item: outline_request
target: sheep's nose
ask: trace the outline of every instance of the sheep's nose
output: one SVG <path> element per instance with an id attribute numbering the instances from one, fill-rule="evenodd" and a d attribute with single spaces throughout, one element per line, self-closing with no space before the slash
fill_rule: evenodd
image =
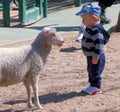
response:
<path id="1" fill-rule="evenodd" d="M 62 40 L 61 43 L 64 43 L 64 40 Z"/>
<path id="2" fill-rule="evenodd" d="M 59 46 L 62 46 L 64 42 L 63 39 L 59 44 Z"/>

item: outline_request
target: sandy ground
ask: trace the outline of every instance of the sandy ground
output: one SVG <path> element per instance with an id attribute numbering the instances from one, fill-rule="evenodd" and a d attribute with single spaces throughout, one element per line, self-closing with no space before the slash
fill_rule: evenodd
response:
<path id="1" fill-rule="evenodd" d="M 26 102 L 27 98 L 25 89 L 22 83 L 20 83 L 16 85 L 5 87 L 0 87 L 0 112 L 120 112 L 120 44 L 120 33 L 113 33 L 109 42 L 106 46 L 105 48 L 106 56 L 106 64 L 105 69 L 103 75 L 103 82 L 102 86 L 103 90 L 103 93 L 98 95 L 86 95 L 86 96 L 80 91 L 89 85 L 87 76 L 86 65 L 86 59 L 81 50 L 81 47 L 79 43 L 75 42 L 76 32 L 70 32 L 68 33 L 61 33 L 65 41 L 64 45 L 60 48 L 56 47 L 53 47 L 53 49 L 48 58 L 48 60 L 39 81 L 39 99 L 43 108 L 44 109 L 37 110 L 36 108 L 28 109 L 27 106 Z M 25 42 L 26 45 L 26 43 L 30 43 L 32 39 L 30 40 Z M 24 43 L 19 43 L 20 45 Z"/>

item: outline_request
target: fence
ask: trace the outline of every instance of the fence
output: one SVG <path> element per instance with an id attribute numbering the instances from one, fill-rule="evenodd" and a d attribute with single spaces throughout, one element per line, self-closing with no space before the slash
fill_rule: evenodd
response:
<path id="1" fill-rule="evenodd" d="M 48 9 L 49 9 L 56 4 L 56 6 L 59 5 L 59 7 L 68 6 L 74 4 L 75 6 L 79 6 L 81 5 L 81 1 L 83 0 L 18 0 L 19 4 L 18 11 L 18 20 L 21 25 L 25 25 L 30 24 L 35 22 L 41 18 L 43 17 L 47 17 Z M 2 7 L 0 3 L 0 7 L 3 8 L 3 13 L 1 13 L 0 14 L 4 15 L 2 16 L 4 17 L 0 20 L 3 22 L 3 26 L 8 27 L 10 26 L 11 21 L 10 4 L 10 0 L 3 0 L 3 4 Z"/>

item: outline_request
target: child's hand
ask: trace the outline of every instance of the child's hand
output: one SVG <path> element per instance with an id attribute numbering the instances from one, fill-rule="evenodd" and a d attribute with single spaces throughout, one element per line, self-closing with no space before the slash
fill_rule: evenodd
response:
<path id="1" fill-rule="evenodd" d="M 98 60 L 96 59 L 92 59 L 92 64 L 98 64 Z"/>

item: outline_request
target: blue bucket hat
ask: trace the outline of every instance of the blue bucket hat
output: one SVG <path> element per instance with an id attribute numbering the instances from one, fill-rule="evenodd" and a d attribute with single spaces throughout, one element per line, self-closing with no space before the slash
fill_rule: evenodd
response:
<path id="1" fill-rule="evenodd" d="M 86 3 L 88 4 L 84 4 L 82 8 L 79 12 L 76 13 L 77 17 L 79 15 L 83 15 L 89 13 L 99 17 L 101 13 L 101 9 L 100 6 L 97 5 L 93 3 Z"/>

